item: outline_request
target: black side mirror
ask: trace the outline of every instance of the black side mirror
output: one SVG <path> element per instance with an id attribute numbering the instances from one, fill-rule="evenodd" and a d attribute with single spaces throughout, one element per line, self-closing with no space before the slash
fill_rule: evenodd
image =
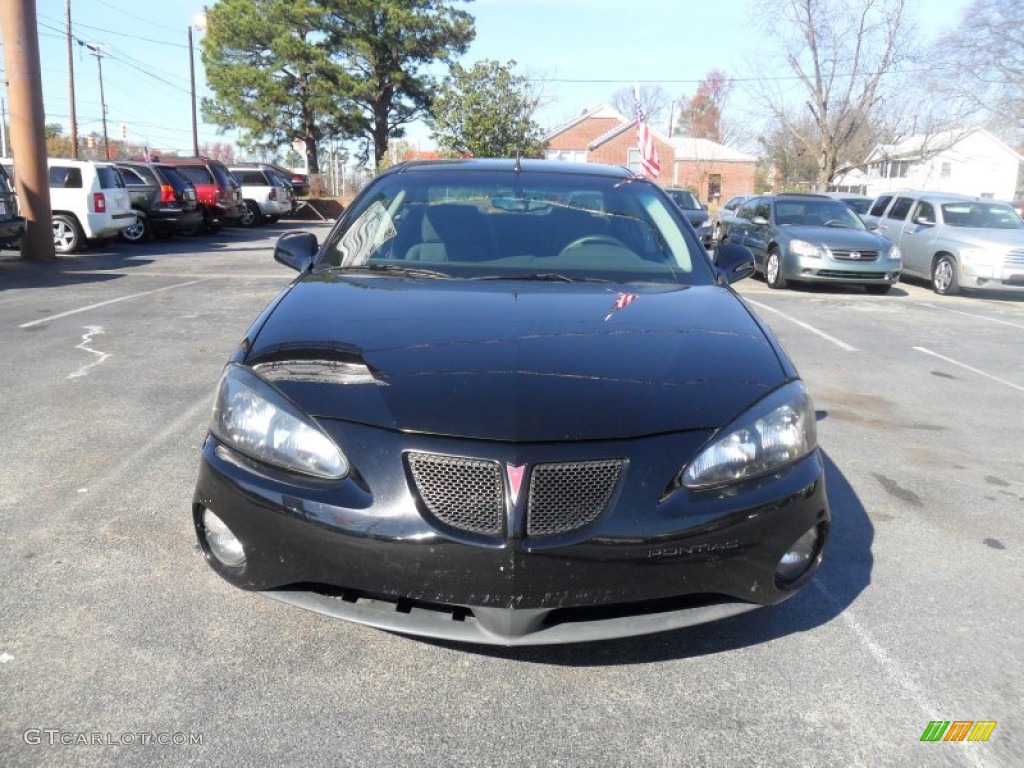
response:
<path id="1" fill-rule="evenodd" d="M 754 273 L 754 257 L 752 251 L 745 246 L 727 243 L 716 247 L 714 260 L 721 276 L 730 284 L 750 276 Z"/>
<path id="2" fill-rule="evenodd" d="M 308 271 L 311 267 L 315 258 L 318 248 L 317 238 L 314 234 L 307 232 L 296 232 L 283 235 L 277 241 L 274 251 L 274 259 L 278 262 L 291 268 L 301 273 Z"/>

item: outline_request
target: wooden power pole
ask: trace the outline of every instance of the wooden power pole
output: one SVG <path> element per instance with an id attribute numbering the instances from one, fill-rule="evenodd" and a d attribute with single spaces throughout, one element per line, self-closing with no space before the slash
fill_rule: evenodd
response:
<path id="1" fill-rule="evenodd" d="M 33 261 L 56 261 L 54 245 L 44 126 L 45 116 L 42 92 L 35 0 L 1 0 L 0 5 L 0 27 L 3 37 L 4 64 L 9 85 L 11 149 L 17 163 L 16 183 L 20 211 L 27 221 L 26 234 L 22 242 L 22 258 Z"/>

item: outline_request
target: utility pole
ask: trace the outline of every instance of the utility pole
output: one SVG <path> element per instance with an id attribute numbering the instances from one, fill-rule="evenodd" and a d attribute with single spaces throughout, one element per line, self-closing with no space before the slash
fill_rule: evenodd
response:
<path id="1" fill-rule="evenodd" d="M 3 146 L 0 150 L 0 156 L 4 157 L 8 157 L 7 144 L 7 137 L 6 126 L 7 120 L 6 103 L 3 97 L 0 97 L 0 146 Z"/>
<path id="2" fill-rule="evenodd" d="M 35 0 L 3 0 L 0 4 L 0 32 L 3 38 L 3 54 L 11 104 L 11 148 L 18 160 L 16 183 L 20 211 L 27 221 L 26 232 L 21 245 L 22 258 L 33 261 L 55 261 L 44 126 L 45 118 L 42 90 Z"/>
<path id="3" fill-rule="evenodd" d="M 97 59 L 99 78 L 100 101 L 102 121 L 104 148 L 104 158 L 109 161 L 110 159 L 110 154 L 104 94 L 102 71 L 102 58 L 103 54 L 101 48 L 97 45 L 87 45 L 91 52 Z"/>
<path id="4" fill-rule="evenodd" d="M 74 84 L 74 76 L 71 22 L 71 0 L 65 0 L 67 51 L 69 93 L 71 144 L 71 155 L 73 159 L 78 159 L 78 133 Z"/>
<path id="5" fill-rule="evenodd" d="M 198 157 L 199 155 L 197 124 L 195 73 L 193 46 L 193 30 L 191 22 L 188 28 L 189 65 L 191 92 L 191 117 L 193 156 Z"/>

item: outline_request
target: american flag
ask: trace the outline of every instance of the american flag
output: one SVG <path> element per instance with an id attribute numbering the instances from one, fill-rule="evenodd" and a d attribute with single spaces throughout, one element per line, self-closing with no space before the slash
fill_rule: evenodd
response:
<path id="1" fill-rule="evenodd" d="M 148 146 L 144 146 L 143 155 L 143 161 L 147 163 L 152 162 L 152 156 L 148 149 Z"/>
<path id="2" fill-rule="evenodd" d="M 629 293 L 618 293 L 617 298 L 611 310 L 604 319 L 606 322 L 619 310 L 623 309 L 639 297 L 639 294 Z"/>
<path id="3" fill-rule="evenodd" d="M 643 173 L 656 179 L 660 173 L 660 166 L 657 151 L 654 143 L 654 139 L 641 106 L 639 86 L 635 82 L 634 87 L 634 106 L 637 125 L 637 134 L 641 165 L 641 169 Z"/>

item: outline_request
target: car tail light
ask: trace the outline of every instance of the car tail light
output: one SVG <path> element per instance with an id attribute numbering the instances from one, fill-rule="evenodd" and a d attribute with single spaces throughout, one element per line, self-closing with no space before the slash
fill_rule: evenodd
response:
<path id="1" fill-rule="evenodd" d="M 277 189 L 272 187 L 269 193 L 269 200 L 274 201 L 278 200 Z"/>
<path id="2" fill-rule="evenodd" d="M 160 189 L 161 193 L 160 200 L 161 203 L 172 203 L 176 202 L 175 192 L 173 187 L 169 185 L 161 185 Z"/>
<path id="3" fill-rule="evenodd" d="M 94 212 L 99 213 L 106 213 L 106 203 L 104 193 L 100 192 L 95 192 L 93 195 L 93 202 Z"/>

